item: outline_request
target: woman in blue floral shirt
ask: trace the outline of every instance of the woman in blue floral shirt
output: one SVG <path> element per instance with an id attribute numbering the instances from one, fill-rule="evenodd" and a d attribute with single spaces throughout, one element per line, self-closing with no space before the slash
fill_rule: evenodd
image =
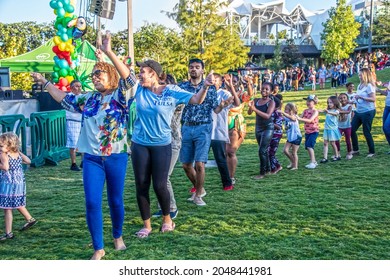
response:
<path id="1" fill-rule="evenodd" d="M 79 152 L 84 153 L 83 166 L 83 177 L 86 207 L 86 217 L 88 226 L 92 239 L 93 246 L 95 251 L 91 259 L 99 261 L 104 255 L 102 199 L 104 184 L 107 180 L 107 195 L 112 223 L 112 233 L 116 250 L 122 250 L 126 249 L 122 236 L 122 230 L 124 218 L 123 192 L 127 165 L 129 148 L 127 142 L 128 103 L 131 98 L 129 89 L 136 84 L 136 79 L 127 66 L 123 64 L 113 52 L 111 48 L 111 35 L 107 33 L 103 41 L 101 49 L 112 61 L 113 65 L 103 62 L 96 63 L 91 76 L 96 91 L 76 96 L 68 95 L 49 82 L 40 73 L 31 73 L 34 81 L 44 85 L 44 87 L 56 101 L 61 103 L 66 110 L 82 113 L 82 127 L 77 146 Z"/>

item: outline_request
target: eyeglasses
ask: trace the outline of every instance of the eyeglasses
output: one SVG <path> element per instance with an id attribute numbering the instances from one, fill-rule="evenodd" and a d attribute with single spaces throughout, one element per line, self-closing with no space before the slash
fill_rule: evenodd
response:
<path id="1" fill-rule="evenodd" d="M 96 70 L 90 74 L 89 74 L 88 78 L 89 77 L 91 80 L 95 75 L 98 79 L 102 73 L 107 73 L 107 71 L 98 69 Z"/>

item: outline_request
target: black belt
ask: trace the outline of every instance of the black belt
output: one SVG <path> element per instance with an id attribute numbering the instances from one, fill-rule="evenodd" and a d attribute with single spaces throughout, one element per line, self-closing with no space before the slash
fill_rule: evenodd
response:
<path id="1" fill-rule="evenodd" d="M 184 125 L 189 126 L 196 126 L 205 124 L 209 124 L 212 122 L 184 122 L 183 126 Z"/>

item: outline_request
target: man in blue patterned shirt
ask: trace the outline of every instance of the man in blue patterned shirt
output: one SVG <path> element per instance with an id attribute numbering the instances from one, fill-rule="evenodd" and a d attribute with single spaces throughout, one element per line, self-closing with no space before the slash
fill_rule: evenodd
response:
<path id="1" fill-rule="evenodd" d="M 194 186 L 190 191 L 194 193 L 189 200 L 194 202 L 197 206 L 205 206 L 206 204 L 202 198 L 207 194 L 204 188 L 205 168 L 205 164 L 207 161 L 211 141 L 212 121 L 212 112 L 219 113 L 222 109 L 230 104 L 233 100 L 229 100 L 218 103 L 217 95 L 217 91 L 214 85 L 209 87 L 204 84 L 203 76 L 205 71 L 203 61 L 199 59 L 191 59 L 189 62 L 189 70 L 190 80 L 178 85 L 183 89 L 190 92 L 195 93 L 199 91 L 203 86 L 207 91 L 207 95 L 202 104 L 195 105 L 191 104 L 186 105 L 182 114 L 182 147 L 180 153 L 180 159 L 187 176 Z M 195 160 L 195 168 L 192 164 Z"/>

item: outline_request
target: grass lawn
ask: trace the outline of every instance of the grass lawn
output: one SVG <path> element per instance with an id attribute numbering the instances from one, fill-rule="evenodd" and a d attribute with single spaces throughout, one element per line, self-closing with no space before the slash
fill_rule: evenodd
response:
<path id="1" fill-rule="evenodd" d="M 149 238 L 140 241 L 133 234 L 143 226 L 136 202 L 134 180 L 130 160 L 126 179 L 125 198 L 126 214 L 124 228 L 124 239 L 129 249 L 118 252 L 114 250 L 110 232 L 111 226 L 106 198 L 104 202 L 104 218 L 106 249 L 105 259 L 112 260 L 165 259 L 196 260 L 291 260 L 390 259 L 390 162 L 389 147 L 381 130 L 384 97 L 379 95 L 377 113 L 374 121 L 373 132 L 377 153 L 374 158 L 366 158 L 367 147 L 360 128 L 359 135 L 361 155 L 345 161 L 345 144 L 342 143 L 342 162 L 322 164 L 315 170 L 304 169 L 309 159 L 302 143 L 299 153 L 299 169 L 295 171 L 284 169 L 278 174 L 256 182 L 251 177 L 258 174 L 259 167 L 258 150 L 254 135 L 254 115 L 247 118 L 249 132 L 245 141 L 238 152 L 239 162 L 236 187 L 232 192 L 223 192 L 218 171 L 214 168 L 207 168 L 205 186 L 208 193 L 205 199 L 207 206 L 199 207 L 187 201 L 190 184 L 179 164 L 175 168 L 172 179 L 179 210 L 179 214 L 175 222 L 177 226 L 173 233 L 162 234 L 158 232 L 161 219 L 153 219 L 153 232 Z M 93 252 L 85 219 L 84 198 L 81 173 L 69 171 L 69 159 L 56 166 L 46 166 L 39 168 L 30 168 L 26 173 L 28 199 L 27 208 L 38 221 L 37 225 L 25 232 L 16 231 L 24 222 L 18 212 L 14 213 L 14 227 L 15 239 L 0 244 L 0 259 L 77 260 L 89 259 Z M 306 106 L 303 99 L 310 91 L 284 93 L 284 103 L 296 101 L 300 114 Z M 345 92 L 344 87 L 336 90 L 316 90 L 320 101 L 317 108 L 325 108 L 327 97 L 337 92 Z M 281 151 L 286 138 L 283 138 L 277 155 L 284 167 L 289 163 Z M 322 159 L 322 139 L 320 134 L 315 150 L 317 159 Z M 390 81 L 390 70 L 378 72 L 378 80 Z M 151 189 L 152 206 L 156 205 L 155 195 Z M 3 234 L 3 214 L 0 214 L 1 230 Z M 321 114 L 320 128 L 323 128 L 324 114 Z M 357 87 L 358 81 L 355 77 L 351 79 Z"/>

